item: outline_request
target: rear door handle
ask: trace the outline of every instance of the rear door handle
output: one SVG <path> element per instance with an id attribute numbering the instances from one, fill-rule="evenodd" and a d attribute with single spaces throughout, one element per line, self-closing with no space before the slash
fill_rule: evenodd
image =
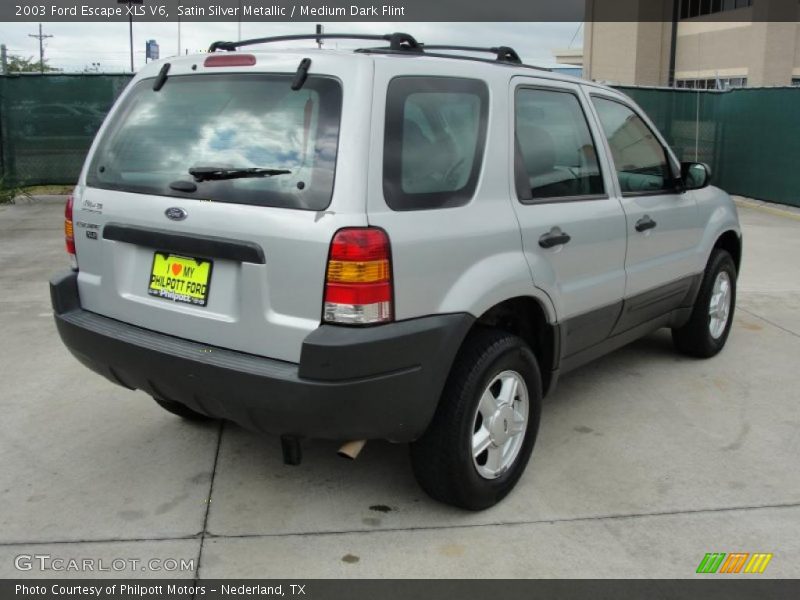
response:
<path id="1" fill-rule="evenodd" d="M 551 248 L 558 245 L 562 245 L 568 243 L 572 238 L 557 226 L 552 228 L 549 232 L 540 237 L 538 242 L 541 248 Z"/>
<path id="2" fill-rule="evenodd" d="M 649 229 L 653 229 L 657 226 L 657 222 L 650 218 L 648 214 L 639 219 L 636 223 L 635 228 L 638 232 L 643 232 Z"/>

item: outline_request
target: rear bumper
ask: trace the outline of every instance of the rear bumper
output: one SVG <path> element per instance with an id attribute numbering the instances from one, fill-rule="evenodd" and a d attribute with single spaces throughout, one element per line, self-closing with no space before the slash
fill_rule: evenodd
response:
<path id="1" fill-rule="evenodd" d="M 56 324 L 62 340 L 79 362 L 117 384 L 186 405 L 199 413 L 230 420 L 255 431 L 330 439 L 385 439 L 402 442 L 415 440 L 425 431 L 434 413 L 454 357 L 474 318 L 466 314 L 439 315 L 368 328 L 350 328 L 322 325 L 304 340 L 300 365 L 232 351 L 153 332 L 81 309 L 75 272 L 53 277 L 50 286 Z"/>

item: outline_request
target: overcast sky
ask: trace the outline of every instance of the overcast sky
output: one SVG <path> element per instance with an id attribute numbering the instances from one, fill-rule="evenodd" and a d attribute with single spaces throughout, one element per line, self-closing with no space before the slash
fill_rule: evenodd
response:
<path id="1" fill-rule="evenodd" d="M 324 25 L 326 33 L 384 33 L 394 31 L 406 31 L 422 42 L 485 46 L 506 45 L 514 47 L 526 63 L 553 67 L 552 49 L 582 46 L 583 30 L 581 23 L 388 23 L 329 23 Z M 55 36 L 45 40 L 45 58 L 51 66 L 70 72 L 81 71 L 92 63 L 99 62 L 101 72 L 120 72 L 130 70 L 128 23 L 43 23 L 43 33 Z M 238 27 L 236 22 L 212 23 L 185 22 L 180 24 L 181 36 L 181 53 L 204 51 L 212 41 L 237 39 Z M 178 53 L 178 23 L 134 23 L 134 56 L 137 69 L 144 64 L 145 40 L 154 39 L 159 43 L 162 59 Z M 9 53 L 38 59 L 38 41 L 28 35 L 38 33 L 38 22 L 24 23 L 3 23 L 0 32 L 0 42 L 7 45 Z M 313 33 L 313 23 L 281 23 L 245 22 L 241 24 L 242 38 L 299 33 Z M 353 46 L 348 42 L 339 42 L 339 47 Z"/>

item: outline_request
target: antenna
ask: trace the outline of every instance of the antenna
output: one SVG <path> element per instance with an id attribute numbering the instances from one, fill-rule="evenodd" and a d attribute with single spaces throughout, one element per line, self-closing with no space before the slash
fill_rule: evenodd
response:
<path id="1" fill-rule="evenodd" d="M 44 39 L 55 37 L 52 35 L 46 35 L 42 33 L 42 25 L 43 24 L 39 23 L 38 28 L 39 34 L 28 34 L 28 37 L 37 38 L 39 41 L 40 70 L 40 74 L 44 74 L 44 48 L 43 43 Z"/>
<path id="2" fill-rule="evenodd" d="M 316 24 L 316 28 L 315 30 L 317 35 L 320 35 L 324 33 L 323 25 L 321 24 Z M 321 49 L 323 45 L 323 40 L 321 37 L 317 37 L 316 40 L 317 46 Z"/>

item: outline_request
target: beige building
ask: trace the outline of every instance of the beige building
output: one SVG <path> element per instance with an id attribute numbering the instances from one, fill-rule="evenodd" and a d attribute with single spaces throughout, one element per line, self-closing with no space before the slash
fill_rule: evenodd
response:
<path id="1" fill-rule="evenodd" d="M 800 85 L 800 2 L 796 0 L 615 0 L 615 11 L 621 3 L 628 3 L 629 15 L 637 15 L 638 21 L 624 22 L 603 22 L 603 0 L 586 0 L 587 9 L 583 59 L 584 78 L 616 84 L 691 87 L 724 89 L 730 87 Z"/>

